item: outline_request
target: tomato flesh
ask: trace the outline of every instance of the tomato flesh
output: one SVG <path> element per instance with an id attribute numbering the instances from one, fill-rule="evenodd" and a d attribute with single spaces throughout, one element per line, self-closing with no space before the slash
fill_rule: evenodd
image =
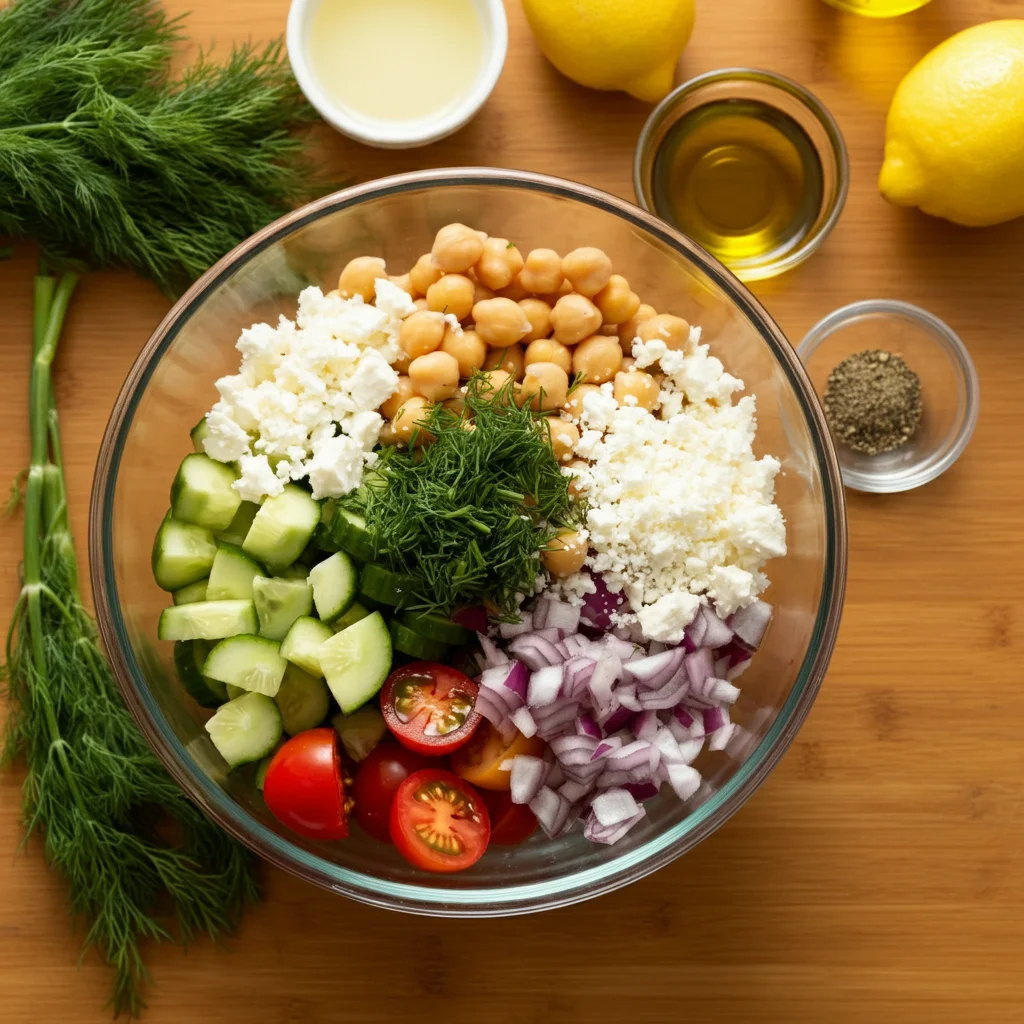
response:
<path id="1" fill-rule="evenodd" d="M 465 781 L 444 769 L 427 769 L 412 774 L 401 783 L 392 804 L 390 827 L 392 841 L 404 858 L 417 868 L 440 873 L 461 871 L 476 863 L 486 850 L 490 833 L 489 813 L 480 795 Z"/>
<path id="2" fill-rule="evenodd" d="M 511 772 L 500 767 L 503 763 L 519 755 L 543 756 L 544 742 L 537 737 L 528 738 L 517 731 L 513 739 L 507 743 L 491 722 L 484 721 L 468 742 L 453 753 L 451 760 L 453 771 L 478 788 L 488 790 L 509 790 Z"/>
<path id="3" fill-rule="evenodd" d="M 347 812 L 337 734 L 333 728 L 325 727 L 305 731 L 288 740 L 276 753 L 268 766 L 263 791 L 264 799 L 271 813 L 286 827 L 299 834 L 314 840 L 338 840 L 348 837 Z"/>
<path id="4" fill-rule="evenodd" d="M 390 812 L 394 797 L 401 784 L 410 774 L 430 767 L 430 760 L 393 742 L 385 742 L 377 745 L 358 766 L 352 790 L 355 805 L 353 813 L 356 821 L 372 837 L 382 842 L 390 843 Z"/>
<path id="5" fill-rule="evenodd" d="M 381 709 L 388 727 L 397 740 L 412 751 L 423 754 L 441 756 L 450 753 L 469 740 L 482 719 L 474 710 L 478 689 L 476 684 L 465 675 L 449 667 L 429 662 L 417 662 L 402 667 L 390 675 L 381 692 Z"/>
<path id="6" fill-rule="evenodd" d="M 527 806 L 514 804 L 508 792 L 482 790 L 481 795 L 487 807 L 491 823 L 490 844 L 505 845 L 516 845 L 522 842 L 535 832 L 538 826 L 537 819 Z"/>

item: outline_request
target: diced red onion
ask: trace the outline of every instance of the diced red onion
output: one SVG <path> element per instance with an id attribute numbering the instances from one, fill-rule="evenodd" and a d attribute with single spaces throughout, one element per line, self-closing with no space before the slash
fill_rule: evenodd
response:
<path id="1" fill-rule="evenodd" d="M 532 708 L 539 708 L 551 704 L 558 699 L 563 684 L 563 665 L 544 666 L 530 674 L 527 697 L 527 705 Z"/>
<path id="2" fill-rule="evenodd" d="M 660 728 L 651 742 L 658 748 L 662 762 L 679 763 L 683 761 L 678 742 L 673 736 L 669 728 Z"/>
<path id="3" fill-rule="evenodd" d="M 747 669 L 750 665 L 750 658 L 733 663 L 725 673 L 725 677 L 728 681 L 732 681 L 740 677 Z"/>
<path id="4" fill-rule="evenodd" d="M 537 725 L 531 714 L 530 710 L 524 706 L 513 712 L 510 717 L 511 722 L 519 732 L 529 739 L 537 733 Z"/>
<path id="5" fill-rule="evenodd" d="M 477 694 L 473 709 L 498 729 L 507 717 L 508 711 L 507 707 L 499 702 L 490 690 L 481 688 Z"/>
<path id="6" fill-rule="evenodd" d="M 548 774 L 545 780 L 545 785 L 556 790 L 563 784 L 566 779 L 563 768 L 558 761 L 550 764 Z"/>
<path id="7" fill-rule="evenodd" d="M 584 799 L 588 794 L 592 792 L 594 785 L 593 781 L 583 782 L 579 782 L 569 779 L 558 788 L 558 793 L 571 804 L 577 803 Z"/>
<path id="8" fill-rule="evenodd" d="M 587 817 L 584 830 L 585 837 L 593 842 L 611 845 L 617 842 L 627 834 L 629 830 L 641 820 L 645 814 L 644 808 L 640 807 L 636 815 L 631 818 L 612 827 L 602 827 L 593 812 Z"/>
<path id="9" fill-rule="evenodd" d="M 703 712 L 704 733 L 710 734 L 725 725 L 728 721 L 727 714 L 718 706 L 706 708 Z"/>
<path id="10" fill-rule="evenodd" d="M 586 637 L 579 634 L 573 634 L 564 638 L 562 642 L 570 653 L 570 657 L 579 656 L 589 656 L 594 645 L 592 641 Z"/>
<path id="11" fill-rule="evenodd" d="M 558 643 L 564 639 L 564 632 L 560 629 L 552 627 L 547 627 L 539 629 L 535 629 L 532 634 L 543 639 L 554 645 Z"/>
<path id="12" fill-rule="evenodd" d="M 581 764 L 563 765 L 559 764 L 559 769 L 565 778 L 582 785 L 593 786 L 597 777 L 601 775 L 604 769 L 601 761 L 582 765 Z"/>
<path id="13" fill-rule="evenodd" d="M 600 825 L 607 827 L 615 825 L 635 816 L 639 809 L 637 802 L 629 792 L 620 788 L 610 788 L 593 798 L 591 805 L 591 812 L 597 819 Z"/>
<path id="14" fill-rule="evenodd" d="M 675 706 L 688 690 L 688 682 L 684 673 L 680 672 L 656 691 L 638 691 L 638 701 L 644 710 L 666 710 Z"/>
<path id="15" fill-rule="evenodd" d="M 559 794 L 547 786 L 543 786 L 529 803 L 530 810 L 534 813 L 542 829 L 549 838 L 553 838 L 560 833 L 568 817 L 571 804 Z"/>
<path id="16" fill-rule="evenodd" d="M 641 711 L 642 708 L 637 697 L 636 685 L 618 686 L 615 692 L 615 696 L 622 706 L 636 712 Z"/>
<path id="17" fill-rule="evenodd" d="M 510 793 L 512 802 L 518 804 L 528 804 L 537 795 L 544 783 L 549 771 L 549 765 L 541 758 L 528 755 L 518 755 L 512 759 L 512 765 L 510 773 Z"/>
<path id="18" fill-rule="evenodd" d="M 707 632 L 707 621 L 703 614 L 703 605 L 701 605 L 692 621 L 686 628 L 685 635 L 696 649 L 703 646 L 705 636 Z"/>
<path id="19" fill-rule="evenodd" d="M 683 652 L 678 649 L 673 649 L 651 656 L 644 657 L 630 661 L 623 665 L 623 678 L 633 680 L 651 689 L 657 689 L 673 676 L 683 657 Z"/>
<path id="20" fill-rule="evenodd" d="M 596 588 L 594 592 L 583 596 L 583 606 L 581 610 L 581 618 L 594 627 L 603 631 L 609 629 L 611 625 L 611 614 L 620 609 L 625 603 L 625 595 L 621 593 L 613 594 L 608 588 L 602 575 L 592 574 L 592 578 Z"/>
<path id="21" fill-rule="evenodd" d="M 574 656 L 565 661 L 562 696 L 580 700 L 586 695 L 588 683 L 594 672 L 597 664 L 593 659 L 581 656 Z"/>
<path id="22" fill-rule="evenodd" d="M 637 714 L 630 728 L 636 739 L 651 742 L 662 728 L 655 711 L 647 710 Z"/>
<path id="23" fill-rule="evenodd" d="M 602 736 L 601 730 L 595 721 L 589 714 L 584 712 L 580 714 L 576 721 L 576 730 L 578 734 L 600 740 Z"/>
<path id="24" fill-rule="evenodd" d="M 616 658 L 620 661 L 626 661 L 636 650 L 636 645 L 630 642 L 624 641 L 610 634 L 605 634 L 597 643 L 597 647 L 601 650 L 601 654 Z"/>
<path id="25" fill-rule="evenodd" d="M 680 800 L 686 801 L 695 794 L 701 785 L 701 775 L 697 770 L 688 765 L 682 764 L 669 764 L 666 771 L 668 782 Z"/>
<path id="26" fill-rule="evenodd" d="M 648 654 L 653 656 L 661 653 L 669 649 L 668 645 L 660 641 L 651 641 L 648 647 Z"/>
<path id="27" fill-rule="evenodd" d="M 598 709 L 610 707 L 611 703 L 613 686 L 620 677 L 622 672 L 622 664 L 618 659 L 612 656 L 602 656 L 596 663 L 587 685 L 595 705 Z"/>
<path id="28" fill-rule="evenodd" d="M 644 766 L 651 766 L 652 752 L 658 753 L 651 743 L 641 740 L 636 740 L 608 753 L 606 759 L 610 769 L 623 771 Z"/>
<path id="29" fill-rule="evenodd" d="M 709 606 L 702 606 L 703 615 L 706 625 L 706 630 L 702 645 L 711 648 L 719 648 L 731 641 L 733 637 L 733 632 L 729 625 L 725 622 Z"/>
<path id="30" fill-rule="evenodd" d="M 630 793 L 639 804 L 656 796 L 659 791 L 659 785 L 654 782 L 645 782 L 635 783 L 630 782 L 623 784 L 622 789 Z"/>
<path id="31" fill-rule="evenodd" d="M 564 765 L 578 765 L 589 764 L 592 759 L 592 754 L 600 742 L 594 738 L 577 734 L 571 734 L 553 739 L 550 743 L 550 747 L 556 758 Z"/>
<path id="32" fill-rule="evenodd" d="M 540 710 L 550 713 L 541 718 L 538 712 L 532 712 L 537 726 L 537 735 L 546 741 L 564 733 L 573 731 L 579 706 L 574 702 L 563 702 L 559 701 Z"/>
<path id="33" fill-rule="evenodd" d="M 551 641 L 535 633 L 527 633 L 515 638 L 509 646 L 509 651 L 533 671 L 551 665 L 560 664 L 563 660 L 562 656 Z"/>
<path id="34" fill-rule="evenodd" d="M 680 763 L 690 764 L 695 760 L 702 750 L 705 741 L 703 736 L 678 741 L 680 757 L 679 759 Z"/>
<path id="35" fill-rule="evenodd" d="M 477 634 L 479 643 L 484 654 L 485 662 L 485 667 L 488 668 L 503 664 L 507 664 L 510 660 L 505 653 L 498 648 L 491 639 L 481 632 Z"/>
<path id="36" fill-rule="evenodd" d="M 500 622 L 498 625 L 498 631 L 501 637 L 505 639 L 511 639 L 520 635 L 530 633 L 533 629 L 532 617 L 529 612 L 523 612 L 519 621 L 515 622 Z"/>
<path id="37" fill-rule="evenodd" d="M 613 751 L 619 749 L 623 746 L 623 739 L 618 736 L 613 736 L 601 741 L 595 749 L 592 758 L 595 761 L 606 756 Z"/>
<path id="38" fill-rule="evenodd" d="M 564 634 L 574 634 L 578 629 L 582 610 L 565 602 L 549 600 L 543 600 L 538 603 L 538 609 L 543 605 L 545 605 L 543 622 L 537 624 L 546 627 L 553 627 L 561 629 Z"/>
<path id="39" fill-rule="evenodd" d="M 631 771 L 612 769 L 606 769 L 601 773 L 597 779 L 596 784 L 598 788 L 606 788 L 622 786 L 633 781 Z"/>
<path id="40" fill-rule="evenodd" d="M 692 728 L 696 721 L 695 717 L 683 706 L 679 705 L 673 710 L 673 715 L 676 720 L 687 729 Z"/>
<path id="41" fill-rule="evenodd" d="M 733 737 L 736 726 L 731 723 L 726 723 L 715 731 L 708 740 L 708 746 L 709 750 L 714 751 L 724 750 Z"/>
<path id="42" fill-rule="evenodd" d="M 631 724 L 636 714 L 632 709 L 622 706 L 618 706 L 603 723 L 603 729 L 606 735 L 610 735 Z"/>
<path id="43" fill-rule="evenodd" d="M 744 644 L 754 651 L 759 648 L 772 617 L 772 606 L 760 600 L 756 600 L 750 604 L 734 612 L 726 621 L 728 626 Z"/>
<path id="44" fill-rule="evenodd" d="M 714 658 L 711 651 L 706 648 L 701 648 L 685 656 L 684 662 L 691 686 L 698 687 L 702 685 L 705 678 L 714 674 Z"/>
<path id="45" fill-rule="evenodd" d="M 486 609 L 481 606 L 468 606 L 457 610 L 450 615 L 451 620 L 466 629 L 480 633 L 485 633 L 489 626 L 489 618 Z"/>

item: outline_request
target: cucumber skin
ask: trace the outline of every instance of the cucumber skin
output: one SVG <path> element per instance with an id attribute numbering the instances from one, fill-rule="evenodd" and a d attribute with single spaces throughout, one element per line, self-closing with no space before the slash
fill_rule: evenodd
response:
<path id="1" fill-rule="evenodd" d="M 260 710 L 276 715 L 276 736 L 253 752 L 240 757 L 228 758 L 217 742 L 214 735 L 217 724 L 217 717 L 237 701 L 230 701 L 223 705 L 205 724 L 205 728 L 218 752 L 232 769 L 270 757 L 280 741 L 283 733 L 280 712 L 272 699 L 264 695 L 252 692 L 248 692 L 235 700 L 256 703 Z"/>
<path id="2" fill-rule="evenodd" d="M 311 635 L 320 630 L 321 644 L 334 635 L 328 626 L 310 616 L 297 619 L 282 642 L 281 647 L 282 656 L 311 675 L 322 678 L 323 672 L 318 663 L 312 659 L 312 654 L 306 658 L 306 642 L 302 639 L 302 647 L 298 650 L 294 650 L 300 641 L 300 636 L 307 633 Z M 298 629 L 294 637 L 291 634 Z"/>
<path id="3" fill-rule="evenodd" d="M 426 613 L 406 612 L 399 617 L 401 624 L 421 637 L 450 646 L 461 646 L 471 642 L 473 635 L 469 630 L 439 615 Z"/>
<path id="4" fill-rule="evenodd" d="M 174 605 L 197 603 L 207 600 L 208 579 L 203 579 L 173 592 L 172 597 Z"/>
<path id="5" fill-rule="evenodd" d="M 360 574 L 358 588 L 360 594 L 372 601 L 395 608 L 401 608 L 414 598 L 414 589 L 417 581 L 414 577 L 392 572 L 385 567 L 376 563 L 370 563 L 364 566 Z"/>
<path id="6" fill-rule="evenodd" d="M 151 566 L 155 581 L 160 588 L 170 592 L 181 589 L 208 576 L 216 551 L 216 545 L 212 533 L 204 528 L 175 520 L 168 511 L 156 534 L 151 555 Z M 170 576 L 165 568 L 161 567 L 161 554 L 162 540 L 166 531 L 181 530 L 193 533 L 193 540 L 205 548 L 201 555 L 196 556 L 197 565 L 194 571 Z"/>
<path id="7" fill-rule="evenodd" d="M 239 619 L 237 631 L 223 636 L 205 635 L 196 635 L 194 630 L 189 631 L 191 635 L 178 635 L 180 631 L 175 625 L 176 621 L 185 624 L 190 617 L 203 612 L 203 605 L 223 604 L 228 602 L 197 602 L 181 605 L 174 605 L 161 611 L 157 633 L 159 640 L 184 641 L 201 639 L 205 640 L 218 641 L 249 632 L 254 632 L 258 627 L 258 621 L 253 603 L 239 600 L 230 602 L 238 607 L 234 609 L 240 614 L 244 613 L 244 618 Z"/>
<path id="8" fill-rule="evenodd" d="M 340 550 L 313 566 L 309 575 L 309 583 L 312 588 L 314 604 L 321 621 L 329 623 L 341 618 L 356 600 L 359 578 L 359 573 L 348 554 Z M 338 604 L 326 606 L 326 599 L 318 602 L 318 591 L 322 598 L 325 590 L 333 589 L 330 579 L 322 578 L 327 574 L 337 575 L 342 578 L 343 586 L 347 591 Z"/>
<path id="9" fill-rule="evenodd" d="M 320 518 L 319 504 L 307 492 L 293 484 L 287 484 L 282 494 L 266 499 L 257 514 L 242 546 L 244 552 L 251 557 L 266 564 L 269 569 L 276 572 L 290 565 L 300 557 L 313 535 Z M 273 521 L 278 514 L 278 509 L 285 503 L 282 498 L 307 512 L 311 521 L 307 524 L 296 524 L 292 516 L 284 520 L 285 526 L 280 529 Z M 286 541 L 281 535 L 283 530 L 294 531 Z"/>
<path id="10" fill-rule="evenodd" d="M 274 699 L 281 714 L 284 731 L 291 736 L 321 725 L 326 718 L 330 707 L 330 692 L 324 680 L 310 675 L 296 665 L 289 663 L 280 688 Z"/>
<path id="11" fill-rule="evenodd" d="M 224 684 L 208 679 L 202 675 L 197 655 L 196 644 L 206 644 L 206 641 L 175 641 L 173 658 L 176 671 L 180 681 L 187 692 L 200 706 L 208 708 L 216 707 L 225 702 L 227 695 Z"/>
<path id="12" fill-rule="evenodd" d="M 408 627 L 394 619 L 389 625 L 389 631 L 394 649 L 413 658 L 424 661 L 437 662 L 443 659 L 447 651 L 447 646 L 441 642 L 420 636 Z"/>
<path id="13" fill-rule="evenodd" d="M 348 714 L 360 707 L 375 696 L 383 685 L 391 669 L 393 659 L 391 636 L 380 612 L 375 612 L 331 637 L 324 644 L 328 649 L 326 654 L 321 655 L 321 670 L 333 696 L 343 713 Z M 345 665 L 336 673 L 332 672 L 331 660 L 334 650 L 346 644 L 346 633 L 350 643 L 353 630 L 369 634 L 372 641 L 379 643 L 379 654 L 369 665 L 367 655 L 374 657 L 374 649 L 364 654 L 362 663 Z M 362 668 L 362 676 L 355 676 L 356 668 Z"/>
<path id="14" fill-rule="evenodd" d="M 177 513 L 177 518 L 212 531 L 224 530 L 229 527 L 235 516 L 241 503 L 241 499 L 231 486 L 236 476 L 226 464 L 218 462 L 201 452 L 195 452 L 184 457 L 173 482 L 170 491 L 172 514 Z M 182 494 L 188 487 L 185 476 L 189 463 L 198 460 L 207 463 L 214 468 L 214 473 L 227 484 L 226 490 L 230 493 L 229 501 L 233 504 L 229 511 L 223 511 L 214 518 L 207 504 L 200 502 L 198 513 L 205 518 L 201 521 L 186 518 L 179 507 L 183 502 Z"/>

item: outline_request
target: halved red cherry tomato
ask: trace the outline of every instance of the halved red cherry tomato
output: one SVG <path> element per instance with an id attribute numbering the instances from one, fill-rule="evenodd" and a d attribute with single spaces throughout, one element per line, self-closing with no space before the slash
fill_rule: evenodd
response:
<path id="1" fill-rule="evenodd" d="M 377 745 L 359 765 L 352 788 L 352 794 L 355 802 L 354 817 L 363 830 L 381 842 L 390 842 L 390 811 L 394 796 L 402 782 L 411 774 L 429 767 L 431 760 L 409 750 L 394 742 L 385 742 Z"/>
<path id="2" fill-rule="evenodd" d="M 529 837 L 538 828 L 538 821 L 527 805 L 513 804 L 509 792 L 481 790 L 480 794 L 488 808 L 491 824 L 491 832 L 490 843 L 500 845 L 517 845 Z"/>
<path id="3" fill-rule="evenodd" d="M 411 774 L 400 786 L 392 803 L 390 829 L 392 840 L 400 853 L 414 866 L 433 872 L 455 872 L 467 868 L 476 862 L 486 850 L 490 833 L 489 815 L 481 797 L 470 785 L 451 772 L 440 769 L 428 769 Z"/>
<path id="4" fill-rule="evenodd" d="M 324 727 L 305 731 L 288 740 L 275 754 L 267 769 L 263 794 L 268 808 L 282 824 L 299 834 L 315 840 L 339 840 L 348 836 L 347 812 L 337 733 L 333 728 Z"/>
<path id="5" fill-rule="evenodd" d="M 544 741 L 536 736 L 528 739 L 520 732 L 516 732 L 515 736 L 508 744 L 501 738 L 501 734 L 490 722 L 484 721 L 470 739 L 452 754 L 452 771 L 480 789 L 508 789 L 511 784 L 512 772 L 501 770 L 501 765 L 519 754 L 529 754 L 539 758 L 544 752 Z"/>
<path id="6" fill-rule="evenodd" d="M 388 728 L 401 744 L 418 753 L 437 756 L 449 754 L 470 739 L 482 718 L 473 710 L 478 690 L 476 683 L 458 671 L 440 664 L 420 661 L 404 666 L 391 674 L 383 687 L 380 699 L 382 711 Z"/>

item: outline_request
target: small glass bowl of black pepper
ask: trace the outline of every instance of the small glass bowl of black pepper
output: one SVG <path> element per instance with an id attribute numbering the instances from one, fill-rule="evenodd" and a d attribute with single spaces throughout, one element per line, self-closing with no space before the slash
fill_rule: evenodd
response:
<path id="1" fill-rule="evenodd" d="M 821 400 L 834 438 L 845 485 L 857 491 L 891 493 L 913 489 L 934 480 L 955 462 L 969 442 L 978 417 L 979 385 L 972 359 L 958 336 L 941 320 L 921 308 L 896 300 L 868 300 L 841 307 L 814 325 L 797 349 Z"/>

